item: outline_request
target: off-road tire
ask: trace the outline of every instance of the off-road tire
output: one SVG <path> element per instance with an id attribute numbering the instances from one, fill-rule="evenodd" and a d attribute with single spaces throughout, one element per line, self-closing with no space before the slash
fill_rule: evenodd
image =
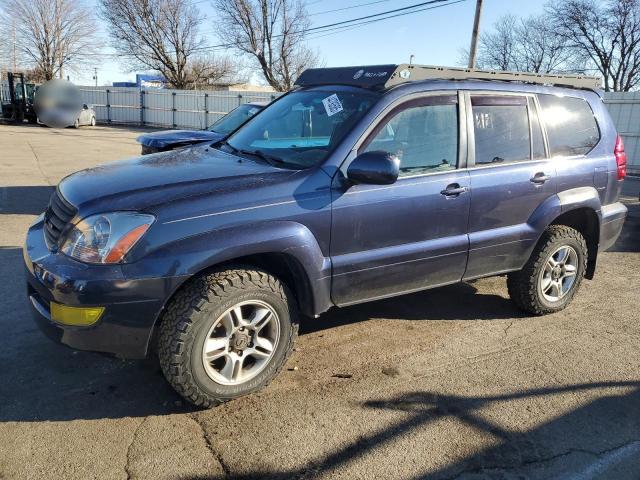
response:
<path id="1" fill-rule="evenodd" d="M 544 232 L 523 269 L 509 274 L 507 278 L 508 291 L 511 299 L 520 309 L 535 315 L 542 315 L 556 312 L 565 308 L 571 301 L 578 290 L 584 276 L 586 269 L 588 254 L 587 245 L 583 236 L 576 230 L 570 227 L 562 225 L 551 225 Z M 564 245 L 572 246 L 578 256 L 578 263 L 575 282 L 563 298 L 555 302 L 550 302 L 545 299 L 539 287 L 538 279 L 550 255 L 557 249 Z"/>
<path id="2" fill-rule="evenodd" d="M 96 119 L 93 115 L 91 118 L 90 125 L 91 126 L 93 127 L 96 126 Z"/>
<path id="3" fill-rule="evenodd" d="M 292 350 L 298 331 L 298 313 L 294 297 L 283 283 L 269 273 L 258 269 L 237 267 L 200 276 L 191 280 L 180 289 L 171 301 L 161 319 L 157 341 L 157 348 L 160 364 L 165 377 L 178 393 L 188 401 L 198 406 L 209 408 L 229 400 L 252 393 L 266 386 L 282 369 Z M 240 385 L 222 385 L 213 381 L 206 373 L 202 364 L 202 347 L 207 332 L 218 317 L 234 304 L 249 299 L 257 299 L 271 304 L 280 319 L 280 337 L 273 356 L 265 368 L 255 377 Z"/>
<path id="4" fill-rule="evenodd" d="M 74 121 L 73 128 L 77 129 L 81 126 L 80 125 L 79 119 L 77 119 Z"/>

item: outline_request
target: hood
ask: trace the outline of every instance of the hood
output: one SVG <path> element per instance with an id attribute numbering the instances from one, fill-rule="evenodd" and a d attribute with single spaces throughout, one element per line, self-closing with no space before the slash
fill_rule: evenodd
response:
<path id="1" fill-rule="evenodd" d="M 137 142 L 148 147 L 163 148 L 174 145 L 183 145 L 207 141 L 216 141 L 221 139 L 225 135 L 207 130 L 165 130 L 141 135 L 137 138 Z"/>
<path id="2" fill-rule="evenodd" d="M 296 171 L 277 168 L 257 161 L 233 155 L 210 148 L 206 145 L 138 157 L 124 161 L 107 164 L 74 173 L 61 181 L 58 188 L 66 200 L 78 208 L 83 216 L 93 212 L 104 211 L 149 209 L 153 206 L 192 196 L 259 188 L 261 186 L 281 181 L 294 175 Z"/>

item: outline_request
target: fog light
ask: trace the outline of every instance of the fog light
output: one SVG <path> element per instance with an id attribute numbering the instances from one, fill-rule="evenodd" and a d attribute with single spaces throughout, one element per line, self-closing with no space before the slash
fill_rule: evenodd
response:
<path id="1" fill-rule="evenodd" d="M 96 323 L 104 312 L 104 307 L 92 307 L 88 308 L 78 307 L 73 307 L 59 304 L 54 302 L 50 302 L 50 307 L 51 319 L 56 322 L 67 325 L 84 326 L 88 326 Z"/>

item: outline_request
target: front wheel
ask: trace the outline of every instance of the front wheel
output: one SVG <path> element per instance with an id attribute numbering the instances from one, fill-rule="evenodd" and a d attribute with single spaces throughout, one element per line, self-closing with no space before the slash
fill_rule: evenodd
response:
<path id="1" fill-rule="evenodd" d="M 94 116 L 91 117 L 90 125 L 93 127 L 96 125 L 96 120 Z"/>
<path id="2" fill-rule="evenodd" d="M 283 367 L 293 347 L 298 328 L 296 305 L 288 289 L 276 278 L 264 271 L 253 269 L 231 269 L 197 277 L 179 291 L 169 305 L 161 321 L 158 339 L 158 354 L 164 375 L 174 388 L 187 400 L 199 406 L 208 407 L 251 393 L 267 385 Z"/>
<path id="3" fill-rule="evenodd" d="M 509 274 L 507 278 L 508 290 L 511 298 L 521 309 L 536 315 L 541 315 L 556 312 L 565 308 L 574 297 L 585 274 L 588 255 L 587 247 L 584 237 L 575 229 L 562 225 L 552 225 L 546 229 L 528 261 L 522 270 Z"/>

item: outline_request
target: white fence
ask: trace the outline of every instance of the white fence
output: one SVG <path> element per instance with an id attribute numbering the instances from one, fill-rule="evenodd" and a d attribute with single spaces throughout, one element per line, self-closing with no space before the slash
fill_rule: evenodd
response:
<path id="1" fill-rule="evenodd" d="M 256 101 L 271 101 L 277 97 L 280 93 L 262 92 L 197 91 L 154 89 L 143 90 L 133 87 L 104 87 L 80 86 L 83 103 L 92 104 L 96 112 L 98 122 L 133 124 L 175 128 L 204 129 L 237 106 L 244 103 Z M 617 130 L 623 138 L 628 158 L 628 173 L 640 176 L 640 92 L 609 92 L 604 94 L 604 101 L 612 117 Z M 1 85 L 3 90 L 8 89 L 4 81 Z"/>
<path id="2" fill-rule="evenodd" d="M 266 92 L 252 92 L 206 91 L 155 89 L 139 89 L 135 87 L 100 87 L 80 86 L 83 103 L 92 105 L 96 113 L 97 121 L 101 123 L 118 123 L 193 129 L 203 129 L 208 126 L 240 104 L 257 101 L 267 102 L 276 98 L 280 93 Z"/>
<path id="3" fill-rule="evenodd" d="M 628 173 L 634 175 L 640 175 L 640 92 L 608 92 L 604 94 L 604 100 L 608 110 L 613 120 L 617 130 L 623 139 L 628 159 Z"/>

